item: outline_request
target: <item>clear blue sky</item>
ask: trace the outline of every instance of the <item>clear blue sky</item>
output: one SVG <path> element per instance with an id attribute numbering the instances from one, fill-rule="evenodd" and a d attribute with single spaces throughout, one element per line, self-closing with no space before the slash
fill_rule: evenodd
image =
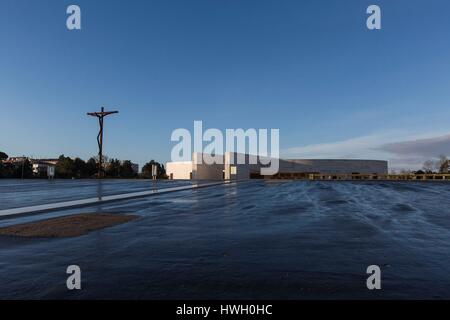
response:
<path id="1" fill-rule="evenodd" d="M 11 155 L 54 157 L 63 154 L 85 158 L 96 154 L 97 122 L 84 114 L 104 106 L 121 111 L 106 120 L 105 153 L 111 157 L 130 159 L 141 164 L 151 159 L 168 161 L 173 144 L 170 140 L 171 131 L 181 127 L 191 129 L 195 120 L 202 120 L 206 128 L 279 128 L 282 152 L 288 157 L 319 157 L 388 158 L 400 167 L 407 164 L 416 165 L 422 158 L 435 155 L 396 154 L 392 144 L 388 154 L 384 144 L 444 137 L 450 132 L 450 3 L 446 0 L 388 0 L 307 0 L 162 0 L 158 1 L 48 0 L 42 1 L 0 0 L 0 149 Z M 65 25 L 66 7 L 77 3 L 82 9 L 82 31 L 68 31 Z M 382 8 L 382 31 L 369 31 L 366 27 L 366 7 L 376 3 Z"/>

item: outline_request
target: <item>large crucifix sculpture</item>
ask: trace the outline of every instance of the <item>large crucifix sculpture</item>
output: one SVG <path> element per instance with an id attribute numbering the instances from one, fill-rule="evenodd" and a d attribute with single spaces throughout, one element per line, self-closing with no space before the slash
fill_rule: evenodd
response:
<path id="1" fill-rule="evenodd" d="M 103 176 L 103 153 L 102 155 L 103 149 L 103 129 L 104 117 L 109 115 L 118 113 L 118 111 L 104 111 L 104 107 L 102 107 L 100 112 L 95 112 L 87 113 L 87 115 L 97 117 L 99 122 L 100 130 L 97 139 L 99 150 L 98 157 L 99 155 L 98 164 L 98 178 L 102 178 Z"/>

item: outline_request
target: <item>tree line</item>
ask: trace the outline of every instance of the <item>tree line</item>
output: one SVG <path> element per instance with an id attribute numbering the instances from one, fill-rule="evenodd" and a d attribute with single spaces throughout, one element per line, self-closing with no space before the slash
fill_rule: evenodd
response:
<path id="1" fill-rule="evenodd" d="M 440 156 L 434 159 L 426 160 L 423 164 L 421 169 L 415 171 L 411 170 L 403 169 L 398 172 L 398 173 L 403 174 L 446 174 L 450 173 L 450 160 L 444 155 L 440 155 Z M 394 174 L 397 173 L 395 170 L 394 169 L 390 172 Z"/>
<path id="2" fill-rule="evenodd" d="M 23 163 L 19 164 L 15 164 L 5 163 L 4 161 L 8 159 L 8 155 L 0 150 L 0 178 L 21 178 L 22 176 L 25 178 L 29 178 L 33 177 L 33 173 L 32 166 L 31 162 L 26 158 Z"/>
<path id="3" fill-rule="evenodd" d="M 115 178 L 119 179 L 124 178 L 130 179 L 135 178 L 152 178 L 152 165 L 157 165 L 158 179 L 165 179 L 167 176 L 163 165 L 153 160 L 150 161 L 143 166 L 141 174 L 135 171 L 130 160 L 122 161 L 118 159 L 109 159 L 105 156 L 104 165 L 104 173 L 106 178 Z M 74 159 L 61 155 L 55 165 L 55 178 L 68 179 L 72 179 L 95 178 L 98 172 L 98 162 L 96 157 L 92 157 L 86 161 L 78 157 Z M 26 158 L 22 161 L 13 163 L 5 162 L 8 158 L 7 154 L 0 151 L 0 178 L 47 178 L 47 173 L 33 173 L 32 162 Z"/>
<path id="4" fill-rule="evenodd" d="M 439 160 L 428 160 L 424 162 L 423 167 L 422 169 L 423 173 L 431 174 L 432 173 L 449 173 L 449 167 L 450 163 L 448 158 L 444 155 L 440 155 L 438 159 Z"/>

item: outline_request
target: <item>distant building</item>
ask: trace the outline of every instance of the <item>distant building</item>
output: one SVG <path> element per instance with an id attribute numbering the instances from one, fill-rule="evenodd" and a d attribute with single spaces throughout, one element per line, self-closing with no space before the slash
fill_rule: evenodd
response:
<path id="1" fill-rule="evenodd" d="M 48 176 L 49 172 L 54 174 L 55 169 L 58 159 L 33 159 L 26 157 L 11 157 L 1 163 L 16 166 L 21 166 L 27 159 L 31 163 L 33 175 L 38 176 Z"/>
<path id="2" fill-rule="evenodd" d="M 24 161 L 28 159 L 27 157 L 10 157 L 6 160 L 2 162 L 4 163 L 15 164 L 24 162 Z"/>
<path id="3" fill-rule="evenodd" d="M 169 179 L 176 180 L 188 180 L 192 179 L 193 165 L 193 161 L 186 161 L 180 162 L 182 161 L 178 162 L 170 162 L 166 163 L 166 171 L 169 178 Z"/>
<path id="4" fill-rule="evenodd" d="M 58 159 L 31 159 L 33 174 L 38 175 L 48 175 L 49 169 L 49 167 L 55 167 L 58 161 Z"/>
<path id="5" fill-rule="evenodd" d="M 306 178 L 311 174 L 388 174 L 388 161 L 376 160 L 331 159 L 278 159 L 279 163 L 279 169 L 277 174 L 273 176 L 261 176 L 260 169 L 265 166 L 249 159 L 255 160 L 255 156 L 239 154 L 245 158 L 245 164 L 237 164 L 238 153 L 227 152 L 223 157 L 222 164 L 207 164 L 203 161 L 199 161 L 202 157 L 202 153 L 194 153 L 192 156 L 193 161 L 173 162 L 166 163 L 166 172 L 170 179 L 218 180 L 230 180 L 260 178 L 268 178 L 286 175 L 298 178 Z"/>

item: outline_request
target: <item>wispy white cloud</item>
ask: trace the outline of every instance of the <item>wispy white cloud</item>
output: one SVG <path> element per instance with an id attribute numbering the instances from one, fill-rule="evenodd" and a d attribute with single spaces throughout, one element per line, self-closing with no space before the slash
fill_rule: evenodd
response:
<path id="1" fill-rule="evenodd" d="M 450 134 L 446 132 L 414 133 L 398 131 L 384 131 L 386 132 L 372 134 L 328 143 L 323 143 L 290 148 L 281 151 L 282 157 L 289 158 L 333 158 L 340 159 L 344 158 L 355 159 L 369 159 L 388 160 L 390 168 L 395 169 L 417 169 L 421 168 L 424 161 L 433 158 L 435 158 L 441 154 L 450 155 Z"/>

